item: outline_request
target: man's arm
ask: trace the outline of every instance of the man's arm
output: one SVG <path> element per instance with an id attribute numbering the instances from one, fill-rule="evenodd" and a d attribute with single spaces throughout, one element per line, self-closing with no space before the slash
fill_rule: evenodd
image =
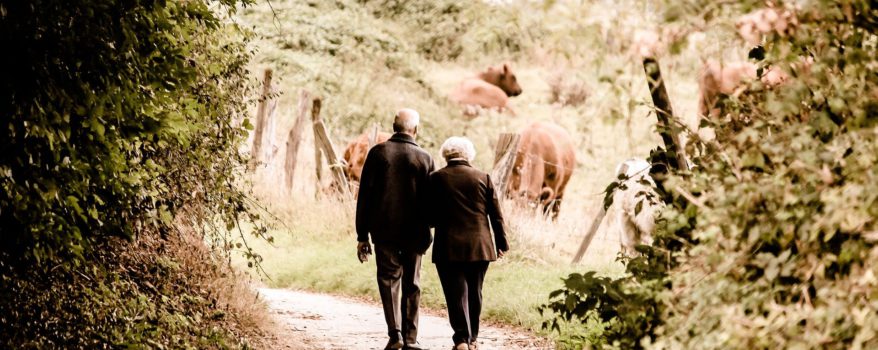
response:
<path id="1" fill-rule="evenodd" d="M 487 175 L 487 181 L 488 193 L 489 197 L 487 202 L 487 209 L 497 248 L 499 254 L 502 258 L 502 253 L 508 251 L 509 249 L 508 243 L 505 232 L 505 224 L 497 193 L 494 188 L 490 175 Z"/>
<path id="2" fill-rule="evenodd" d="M 357 242 L 369 242 L 370 218 L 369 207 L 374 202 L 372 197 L 375 178 L 375 173 L 379 166 L 377 156 L 373 154 L 374 148 L 368 152 L 362 169 L 362 173 L 360 179 L 360 183 L 356 208 L 356 213 L 355 226 L 357 234 Z"/>

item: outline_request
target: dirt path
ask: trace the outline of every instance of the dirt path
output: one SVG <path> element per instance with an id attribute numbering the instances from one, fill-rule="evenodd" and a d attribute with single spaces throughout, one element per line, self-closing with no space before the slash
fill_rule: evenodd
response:
<path id="1" fill-rule="evenodd" d="M 297 338 L 307 338 L 314 347 L 320 349 L 382 349 L 387 340 L 385 323 L 380 305 L 376 305 L 339 297 L 291 290 L 260 288 L 259 292 L 268 304 L 270 312 L 285 333 L 292 334 Z M 483 326 L 480 332 L 481 350 L 527 349 L 552 349 L 547 341 L 526 333 L 497 327 Z M 446 318 L 422 313 L 419 324 L 419 342 L 428 349 L 435 350 L 450 349 L 453 345 L 451 339 L 452 331 Z"/>

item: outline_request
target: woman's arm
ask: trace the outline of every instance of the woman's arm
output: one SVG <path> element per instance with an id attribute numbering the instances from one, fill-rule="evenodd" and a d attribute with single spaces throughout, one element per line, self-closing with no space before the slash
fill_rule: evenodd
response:
<path id="1" fill-rule="evenodd" d="M 494 188 L 490 175 L 487 175 L 487 182 L 486 180 L 488 191 L 487 206 L 487 210 L 493 232 L 497 250 L 501 252 L 509 251 L 509 247 L 505 232 L 505 224 L 497 193 Z"/>

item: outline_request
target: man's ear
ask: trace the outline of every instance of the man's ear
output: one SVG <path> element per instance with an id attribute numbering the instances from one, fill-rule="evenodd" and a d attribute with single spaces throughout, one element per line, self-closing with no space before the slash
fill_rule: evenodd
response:
<path id="1" fill-rule="evenodd" d="M 419 126 L 416 125 L 413 130 L 413 136 L 416 135 L 417 135 L 419 127 Z"/>

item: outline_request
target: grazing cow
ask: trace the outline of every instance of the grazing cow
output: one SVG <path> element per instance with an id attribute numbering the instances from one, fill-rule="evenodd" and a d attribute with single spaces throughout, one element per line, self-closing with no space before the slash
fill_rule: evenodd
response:
<path id="1" fill-rule="evenodd" d="M 749 62 L 737 62 L 721 63 L 714 61 L 707 61 L 703 67 L 699 79 L 699 99 L 698 103 L 700 116 L 717 117 L 721 111 L 716 106 L 720 96 L 727 96 L 740 94 L 746 90 L 748 82 L 758 78 L 766 87 L 773 87 L 783 84 L 789 77 L 785 72 L 774 67 L 770 67 L 764 71 L 761 77 L 757 76 L 757 65 Z"/>
<path id="2" fill-rule="evenodd" d="M 542 206 L 544 214 L 551 214 L 552 219 L 557 219 L 566 186 L 574 169 L 576 160 L 574 145 L 571 137 L 566 130 L 555 124 L 547 122 L 538 122 L 532 124 L 522 132 L 508 188 L 508 193 L 520 196 L 527 200 L 530 204 Z"/>
<path id="3" fill-rule="evenodd" d="M 499 111 L 508 110 L 508 98 L 522 94 L 522 89 L 518 83 L 515 75 L 510 68 L 508 63 L 498 67 L 490 67 L 476 76 L 464 79 L 450 96 L 452 100 L 464 107 L 464 113 L 469 116 L 477 116 L 479 109 L 495 109 Z"/>
<path id="4" fill-rule="evenodd" d="M 362 173 L 362 169 L 367 155 L 370 148 L 370 142 L 371 132 L 367 131 L 357 137 L 357 138 L 350 142 L 345 150 L 343 157 L 345 164 L 344 172 L 349 182 L 358 184 Z M 375 144 L 382 143 L 388 140 L 391 135 L 385 132 L 378 132 L 376 137 Z M 355 195 L 358 191 L 354 191 Z"/>
<path id="5" fill-rule="evenodd" d="M 655 220 L 658 213 L 664 206 L 657 192 L 655 183 L 649 173 L 651 165 L 647 161 L 642 159 L 633 158 L 620 163 L 616 169 L 617 178 L 624 175 L 625 180 L 620 180 L 620 186 L 613 192 L 613 204 L 617 226 L 619 230 L 619 238 L 622 253 L 627 256 L 632 256 L 636 253 L 635 246 L 641 244 L 648 245 L 652 244 L 652 238 L 655 228 Z"/>

